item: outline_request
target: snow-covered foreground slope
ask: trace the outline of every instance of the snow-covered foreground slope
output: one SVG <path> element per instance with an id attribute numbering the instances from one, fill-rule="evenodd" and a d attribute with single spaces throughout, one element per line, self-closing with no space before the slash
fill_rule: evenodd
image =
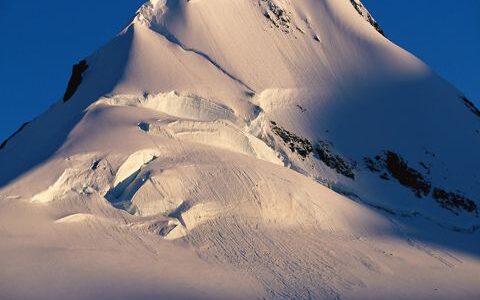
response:
<path id="1" fill-rule="evenodd" d="M 480 251 L 479 221 L 480 169 L 480 113 L 459 91 L 430 71 L 427 66 L 383 37 L 380 27 L 358 0 L 190 0 L 151 1 L 142 6 L 131 24 L 103 48 L 75 66 L 64 98 L 0 146 L 0 298 L 13 299 L 260 299 L 474 299 L 479 297 Z"/>

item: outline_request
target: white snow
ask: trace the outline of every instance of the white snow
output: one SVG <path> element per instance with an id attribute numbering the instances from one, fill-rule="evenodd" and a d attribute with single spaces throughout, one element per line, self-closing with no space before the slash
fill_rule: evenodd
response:
<path id="1" fill-rule="evenodd" d="M 55 221 L 55 223 L 71 223 L 82 222 L 90 220 L 94 218 L 94 216 L 90 214 L 86 214 L 81 213 L 77 214 L 74 214 L 66 216 Z"/>
<path id="2" fill-rule="evenodd" d="M 181 118 L 198 120 L 203 121 L 212 121 L 218 119 L 225 119 L 234 122 L 236 121 L 236 117 L 234 111 L 225 106 L 223 106 L 212 101 L 193 95 L 180 95 L 174 91 L 167 93 L 162 93 L 155 95 L 148 95 L 145 97 L 141 97 L 134 95 L 117 95 L 97 101 L 97 104 L 105 103 L 111 105 L 144 107 L 176 117 Z"/>
<path id="3" fill-rule="evenodd" d="M 476 299 L 480 293 L 478 278 L 480 271 L 480 207 L 476 212 L 457 198 L 463 196 L 480 206 L 479 118 L 460 100 L 461 93 L 412 55 L 388 41 L 357 13 L 350 0 L 152 0 L 143 5 L 126 29 L 87 59 L 88 69 L 75 95 L 66 103 L 59 102 L 18 133 L 0 153 L 0 299 L 448 299 Z M 384 160 L 385 150 L 399 155 L 410 171 L 414 169 L 431 186 L 422 199 L 416 196 L 411 183 L 402 183 Z M 433 198 L 435 187 L 458 196 L 455 200 Z M 368 159 L 377 163 L 379 171 L 369 170 Z M 341 175 L 349 167 L 354 176 Z"/>
<path id="4" fill-rule="evenodd" d="M 116 174 L 114 183 L 114 187 L 115 187 L 133 174 L 139 171 L 145 165 L 149 163 L 155 159 L 158 155 L 158 151 L 155 149 L 148 149 L 144 150 L 138 151 L 129 156 L 127 160 L 122 164 Z"/>

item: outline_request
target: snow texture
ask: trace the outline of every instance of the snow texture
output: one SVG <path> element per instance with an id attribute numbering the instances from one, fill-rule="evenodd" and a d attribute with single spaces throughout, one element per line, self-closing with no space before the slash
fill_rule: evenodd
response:
<path id="1" fill-rule="evenodd" d="M 125 30 L 75 67 L 66 102 L 63 98 L 42 115 L 24 126 L 0 146 L 0 298 L 10 299 L 476 299 L 480 294 L 478 275 L 480 271 L 480 159 L 480 122 L 477 109 L 463 94 L 412 55 L 387 40 L 366 8 L 358 0 L 158 0 L 144 3 Z"/>

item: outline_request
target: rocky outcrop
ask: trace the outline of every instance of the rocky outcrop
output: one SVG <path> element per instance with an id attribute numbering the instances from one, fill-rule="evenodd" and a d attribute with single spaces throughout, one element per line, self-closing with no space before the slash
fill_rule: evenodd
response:
<path id="1" fill-rule="evenodd" d="M 332 169 L 333 169 L 338 173 L 352 179 L 355 179 L 355 175 L 354 171 L 356 166 L 355 162 L 344 158 L 340 155 L 335 153 L 331 150 L 331 144 L 323 141 L 320 141 L 316 147 L 316 151 L 318 155 L 320 160 L 326 165 Z"/>
<path id="2" fill-rule="evenodd" d="M 292 26 L 292 20 L 291 13 L 288 12 L 277 3 L 272 0 L 259 0 L 259 4 L 263 11 L 263 15 L 270 21 L 273 26 L 281 30 L 286 33 L 289 33 L 294 26 Z"/>
<path id="3" fill-rule="evenodd" d="M 462 211 L 462 210 L 466 211 L 470 213 L 474 213 L 478 215 L 478 209 L 476 204 L 473 200 L 469 199 L 465 196 L 460 194 L 446 191 L 440 188 L 435 188 L 433 191 L 433 197 L 441 207 L 450 210 L 458 215 L 458 211 Z"/>
<path id="4" fill-rule="evenodd" d="M 325 165 L 334 170 L 338 173 L 351 179 L 355 179 L 355 175 L 354 171 L 356 166 L 356 163 L 345 158 L 338 154 L 334 153 L 331 149 L 332 144 L 324 141 L 319 141 L 317 145 L 314 148 L 312 144 L 308 139 L 298 136 L 291 132 L 280 126 L 275 121 L 271 121 L 272 132 L 277 135 L 292 152 L 297 154 L 304 160 L 314 152 L 314 157 L 322 161 Z"/>
<path id="5" fill-rule="evenodd" d="M 467 108 L 473 112 L 477 117 L 480 117 L 480 110 L 475 106 L 473 102 L 472 102 L 467 98 L 464 96 L 459 97 L 461 98 Z"/>
<path id="6" fill-rule="evenodd" d="M 377 30 L 380 34 L 385 35 L 383 30 L 373 17 L 365 7 L 359 0 L 350 0 L 351 3 L 357 12 L 368 22 Z"/>
<path id="7" fill-rule="evenodd" d="M 408 188 L 414 192 L 417 197 L 421 198 L 427 196 L 431 190 L 431 183 L 427 181 L 419 171 L 409 166 L 407 161 L 397 154 L 391 151 L 385 151 L 381 154 L 376 156 L 373 159 L 368 157 L 364 159 L 365 166 L 371 171 L 377 173 L 381 173 L 380 177 L 383 179 L 388 180 L 392 177 L 398 181 L 403 186 Z"/>
<path id="8" fill-rule="evenodd" d="M 478 215 L 478 208 L 475 202 L 464 195 L 460 192 L 450 192 L 443 188 L 437 187 L 432 188 L 433 184 L 424 177 L 432 173 L 431 165 L 421 162 L 418 164 L 425 170 L 426 175 L 410 166 L 401 156 L 391 151 L 384 151 L 383 153 L 372 158 L 366 157 L 364 161 L 365 166 L 369 171 L 380 174 L 380 179 L 389 180 L 393 177 L 403 186 L 408 188 L 414 192 L 417 197 L 422 198 L 431 194 L 432 198 L 443 208 L 449 210 L 453 213 L 458 215 L 462 211 Z"/>
<path id="9" fill-rule="evenodd" d="M 311 143 L 308 139 L 300 137 L 294 134 L 279 126 L 278 126 L 276 122 L 271 121 L 271 126 L 273 133 L 279 136 L 292 152 L 296 153 L 304 159 L 308 156 L 313 152 L 313 147 Z"/>
<path id="10" fill-rule="evenodd" d="M 83 79 L 83 73 L 88 69 L 88 65 L 86 60 L 82 60 L 77 64 L 74 65 L 72 71 L 71 77 L 68 84 L 66 91 L 63 98 L 63 101 L 66 102 L 73 96 L 80 85 Z"/>

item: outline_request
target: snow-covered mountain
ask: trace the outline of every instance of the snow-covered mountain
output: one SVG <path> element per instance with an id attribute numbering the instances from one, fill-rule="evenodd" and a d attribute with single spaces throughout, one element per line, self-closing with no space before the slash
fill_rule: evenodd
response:
<path id="1" fill-rule="evenodd" d="M 0 296 L 9 299 L 232 299 L 387 299 L 473 299 L 479 296 L 480 252 L 480 112 L 463 94 L 428 68 L 424 63 L 386 39 L 380 26 L 359 0 L 150 0 L 140 8 L 131 23 L 108 44 L 75 65 L 64 96 L 37 119 L 23 126 L 0 146 Z"/>

